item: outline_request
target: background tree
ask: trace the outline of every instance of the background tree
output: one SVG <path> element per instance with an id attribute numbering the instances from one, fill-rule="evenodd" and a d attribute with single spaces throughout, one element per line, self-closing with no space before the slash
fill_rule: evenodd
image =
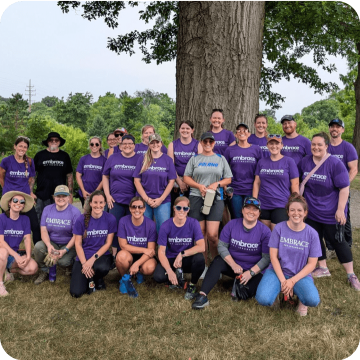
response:
<path id="1" fill-rule="evenodd" d="M 60 100 L 55 96 L 48 96 L 44 97 L 41 101 L 41 103 L 45 104 L 46 106 L 51 107 L 55 106 L 55 104 Z"/>

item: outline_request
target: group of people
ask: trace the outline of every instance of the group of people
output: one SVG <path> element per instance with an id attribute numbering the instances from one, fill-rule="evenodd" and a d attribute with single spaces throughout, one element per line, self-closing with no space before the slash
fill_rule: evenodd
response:
<path id="1" fill-rule="evenodd" d="M 311 141 L 296 132 L 296 120 L 287 114 L 281 120 L 285 136 L 267 133 L 267 117 L 260 114 L 255 117 L 255 134 L 251 134 L 247 124 L 239 123 L 234 134 L 223 127 L 225 121 L 222 109 L 213 109 L 210 118 L 210 131 L 203 133 L 199 141 L 193 138 L 194 126 L 191 121 L 182 121 L 179 128 L 180 137 L 166 147 L 152 125 L 145 125 L 142 130 L 142 142 L 135 145 L 135 138 L 122 127 L 107 136 L 109 148 L 104 154 L 100 137 L 91 137 L 89 141 L 90 153 L 81 158 L 76 169 L 79 194 L 84 210 L 83 215 L 73 204 L 73 172 L 69 155 L 60 149 L 66 140 L 53 131 L 43 143 L 47 148 L 31 159 L 26 154 L 31 140 L 20 135 L 15 141 L 14 154 L 2 160 L 0 166 L 0 183 L 2 190 L 0 224 L 0 280 L 11 281 L 15 272 L 28 275 L 41 271 L 34 283 L 56 280 L 56 265 L 72 267 L 70 290 L 72 296 L 79 297 L 85 293 L 107 288 L 103 278 L 115 265 L 120 275 L 119 291 L 135 298 L 138 294 L 131 280 L 133 275 L 140 284 L 146 275 L 152 275 L 155 281 L 173 288 L 186 288 L 185 299 L 193 300 L 193 309 L 201 309 L 209 304 L 208 295 L 222 274 L 235 278 L 232 294 L 234 300 L 254 297 L 261 305 L 274 306 L 279 303 L 279 293 L 291 298 L 295 293 L 299 299 L 298 314 L 306 315 L 308 306 L 317 306 L 321 300 L 312 278 L 331 275 L 326 264 L 326 248 L 333 250 L 344 267 L 351 287 L 360 291 L 360 284 L 353 270 L 351 229 L 349 209 L 349 185 L 357 173 L 358 158 L 354 147 L 340 138 L 346 125 L 338 118 L 329 123 L 330 138 L 326 133 L 315 134 Z M 8 295 L 4 283 L 0 282 L 0 296 Z M 195 287 L 200 278 L 204 278 L 199 293 Z M 184 280 L 183 272 L 191 274 L 190 283 Z M 35 248 L 31 257 L 31 231 Z M 23 239 L 26 253 L 18 248 Z M 36 172 L 37 188 L 33 193 Z"/>

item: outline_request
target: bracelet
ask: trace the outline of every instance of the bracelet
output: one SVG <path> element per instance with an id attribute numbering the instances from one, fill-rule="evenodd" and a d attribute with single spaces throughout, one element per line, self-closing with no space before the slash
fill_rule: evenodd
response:
<path id="1" fill-rule="evenodd" d="M 68 254 L 69 250 L 66 246 L 65 248 L 65 249 Z"/>

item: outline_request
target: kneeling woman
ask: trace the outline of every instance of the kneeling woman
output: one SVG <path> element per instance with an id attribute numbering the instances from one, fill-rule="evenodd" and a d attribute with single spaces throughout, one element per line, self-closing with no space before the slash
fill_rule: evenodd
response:
<path id="1" fill-rule="evenodd" d="M 30 221 L 28 217 L 20 214 L 22 212 L 28 212 L 34 207 L 34 199 L 29 195 L 19 191 L 10 191 L 3 195 L 1 199 L 1 208 L 6 212 L 0 215 L 0 296 L 8 296 L 3 280 L 5 282 L 14 280 L 12 273 L 17 272 L 22 275 L 32 275 L 36 273 L 38 269 L 36 262 L 31 257 L 31 232 Z M 24 237 L 26 254 L 22 256 L 18 252 L 19 246 Z"/>
<path id="2" fill-rule="evenodd" d="M 118 237 L 121 250 L 117 253 L 116 260 L 116 266 L 121 276 L 128 272 L 132 275 L 136 275 L 138 284 L 143 281 L 143 275 L 152 275 L 156 266 L 156 260 L 154 259 L 157 236 L 156 227 L 154 221 L 144 216 L 146 205 L 145 201 L 140 197 L 133 197 L 129 205 L 131 214 L 121 218 L 119 222 L 118 231 Z M 120 292 L 127 293 L 126 287 L 122 279 L 120 281 Z"/>
<path id="3" fill-rule="evenodd" d="M 269 306 L 273 305 L 281 291 L 286 296 L 290 296 L 294 293 L 299 297 L 299 305 L 297 311 L 301 316 L 307 315 L 307 306 L 316 307 L 320 301 L 318 291 L 310 274 L 315 268 L 318 257 L 322 255 L 319 237 L 316 231 L 304 222 L 306 216 L 308 211 L 308 207 L 305 199 L 297 193 L 293 193 L 290 197 L 286 206 L 289 219 L 276 225 L 272 233 L 269 243 L 271 264 L 265 273 L 256 293 L 256 299 L 260 305 Z"/>
<path id="4" fill-rule="evenodd" d="M 196 293 L 196 285 L 205 267 L 205 261 L 202 253 L 205 251 L 205 244 L 202 232 L 198 220 L 186 216 L 190 210 L 189 205 L 190 203 L 187 197 L 183 196 L 175 199 L 174 206 L 174 217 L 164 222 L 160 229 L 158 239 L 158 257 L 160 262 L 157 266 L 154 273 L 154 280 L 159 283 L 169 282 L 173 285 L 179 285 L 175 269 L 181 269 L 186 273 L 191 273 L 191 281 L 187 288 L 185 299 L 190 300 L 194 298 Z"/>
<path id="5" fill-rule="evenodd" d="M 193 309 L 201 309 L 209 305 L 208 295 L 218 281 L 221 273 L 233 278 L 241 274 L 240 283 L 246 286 L 245 290 L 247 293 L 245 297 L 249 298 L 255 296 L 258 285 L 262 277 L 262 271 L 270 264 L 268 243 L 271 233 L 268 227 L 258 220 L 261 209 L 259 200 L 252 197 L 247 197 L 244 201 L 242 211 L 243 218 L 231 220 L 223 229 L 220 235 L 218 250 L 219 254 L 214 260 L 206 274 L 200 292 L 192 306 Z"/>
<path id="6" fill-rule="evenodd" d="M 107 275 L 112 265 L 112 256 L 108 251 L 111 245 L 114 234 L 117 230 L 116 221 L 115 217 L 111 214 L 104 212 L 106 201 L 104 193 L 99 190 L 95 190 L 88 199 L 89 204 L 85 203 L 85 213 L 77 218 L 74 228 L 75 242 L 75 247 L 77 255 L 73 266 L 70 287 L 70 292 L 73 297 L 79 297 L 88 291 L 93 291 L 93 281 L 97 290 L 104 290 L 105 288 L 103 277 Z"/>

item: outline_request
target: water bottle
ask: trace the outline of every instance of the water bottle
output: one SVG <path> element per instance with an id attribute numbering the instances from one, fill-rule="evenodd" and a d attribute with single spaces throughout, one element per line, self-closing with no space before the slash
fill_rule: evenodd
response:
<path id="1" fill-rule="evenodd" d="M 186 284 L 184 277 L 184 276 L 182 268 L 177 268 L 175 271 L 175 272 L 178 282 L 179 287 L 183 289 L 185 286 L 185 282 Z"/>
<path id="2" fill-rule="evenodd" d="M 55 265 L 49 268 L 49 281 L 51 282 L 55 282 L 56 280 L 56 265 Z"/>

